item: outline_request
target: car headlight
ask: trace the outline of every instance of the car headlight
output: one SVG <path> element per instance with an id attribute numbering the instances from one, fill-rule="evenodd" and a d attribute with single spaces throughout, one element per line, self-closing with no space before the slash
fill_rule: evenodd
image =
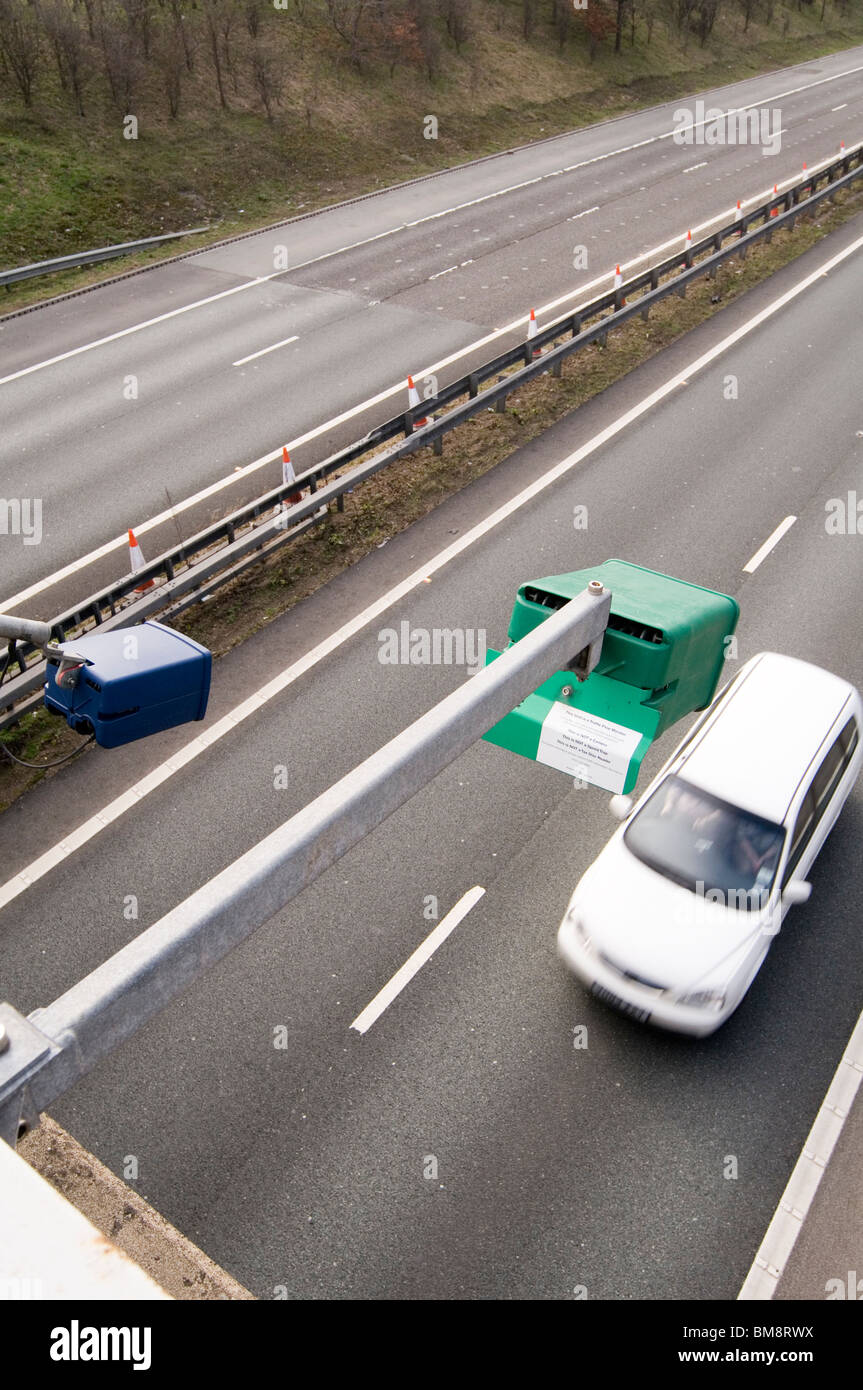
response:
<path id="1" fill-rule="evenodd" d="M 686 1006 L 711 1009 L 718 1011 L 724 1007 L 726 996 L 724 991 L 706 989 L 679 996 L 677 1002 Z"/>
<path id="2" fill-rule="evenodd" d="M 591 949 L 591 939 L 577 908 L 570 907 L 566 913 L 565 922 L 573 931 L 579 943 L 584 949 Z"/>

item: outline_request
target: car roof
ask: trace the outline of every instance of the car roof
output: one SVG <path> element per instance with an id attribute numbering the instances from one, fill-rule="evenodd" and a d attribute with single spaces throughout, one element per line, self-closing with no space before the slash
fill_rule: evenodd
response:
<path id="1" fill-rule="evenodd" d="M 852 684 L 810 663 L 775 653 L 761 653 L 746 664 L 729 687 L 714 716 L 710 717 L 676 769 L 685 778 L 714 795 L 781 824 L 803 776 L 848 700 L 858 710 L 860 700 Z"/>

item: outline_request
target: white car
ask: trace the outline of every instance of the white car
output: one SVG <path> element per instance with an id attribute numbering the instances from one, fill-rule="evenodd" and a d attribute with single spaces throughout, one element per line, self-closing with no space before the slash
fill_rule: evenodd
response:
<path id="1" fill-rule="evenodd" d="M 846 681 L 809 663 L 775 653 L 762 653 L 749 660 L 704 713 L 634 806 L 628 797 L 612 797 L 612 810 L 625 821 L 578 883 L 558 932 L 558 950 L 565 963 L 598 997 L 640 1021 L 699 1037 L 713 1033 L 738 1006 L 762 963 L 788 907 L 810 897 L 808 873 L 858 775 L 863 754 L 860 736 L 863 708 L 859 692 Z"/>

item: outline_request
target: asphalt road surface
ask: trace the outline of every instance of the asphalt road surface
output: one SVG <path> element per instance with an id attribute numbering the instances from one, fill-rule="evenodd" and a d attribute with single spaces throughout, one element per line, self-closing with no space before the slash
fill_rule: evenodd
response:
<path id="1" fill-rule="evenodd" d="M 0 320 L 0 496 L 42 500 L 41 544 L 1 543 L 0 607 L 47 619 L 128 571 L 125 528 L 136 527 L 145 555 L 152 557 L 280 481 L 281 445 L 290 442 L 298 470 L 330 454 L 407 406 L 407 372 L 416 375 L 424 392 L 463 374 L 524 334 L 531 307 L 543 325 L 608 287 L 614 267 L 672 253 L 687 233 L 725 223 L 738 198 L 752 205 L 839 151 L 859 138 L 863 111 L 863 47 L 700 95 L 707 108 L 733 112 L 748 106 L 764 125 L 765 144 L 708 144 L 695 96 L 474 163 L 237 240 L 39 310 Z M 682 123 L 673 113 L 692 108 L 691 144 L 675 142 Z"/>
<path id="2" fill-rule="evenodd" d="M 736 1296 L 859 1011 L 862 789 L 856 789 L 816 866 L 811 902 L 792 911 L 746 1001 L 719 1034 L 700 1043 L 644 1029 L 592 1000 L 555 959 L 554 935 L 572 887 L 613 831 L 604 794 L 481 742 L 53 1108 L 54 1117 L 117 1173 L 136 1155 L 142 1195 L 260 1298 L 568 1298 L 727 1299 Z M 743 609 L 731 675 L 755 651 L 774 648 L 818 662 L 863 685 L 859 624 L 863 539 L 826 533 L 826 504 L 856 489 L 863 443 L 857 366 L 863 353 L 863 263 L 858 249 L 824 275 L 820 268 L 863 235 L 860 218 L 615 386 L 217 664 L 210 724 L 405 577 L 428 564 L 431 578 L 373 621 L 1 909 L 2 996 L 26 1012 L 48 1002 L 452 689 L 465 674 L 457 668 L 380 664 L 382 628 L 466 627 L 501 646 L 518 583 L 618 556 L 736 595 Z M 9 879 L 197 733 L 186 728 L 115 753 L 94 752 L 31 792 L 0 819 L 0 858 Z M 685 382 L 438 570 L 433 557 L 679 372 Z M 362 1037 L 351 1024 L 431 930 L 427 899 L 436 897 L 440 919 L 476 884 L 487 891 L 432 958 Z M 703 367 L 692 363 L 813 272 L 815 283 Z M 797 520 L 752 575 L 743 567 L 788 515 Z M 649 752 L 640 785 L 667 755 L 682 727 Z M 573 507 L 588 506 L 588 531 L 574 530 Z M 588 1049 L 573 1046 L 576 1027 L 588 1027 Z M 733 1153 L 739 1177 L 723 1176 Z"/>

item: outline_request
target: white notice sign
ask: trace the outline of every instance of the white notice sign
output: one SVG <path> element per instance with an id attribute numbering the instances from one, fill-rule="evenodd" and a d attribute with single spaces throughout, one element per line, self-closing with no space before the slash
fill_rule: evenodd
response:
<path id="1" fill-rule="evenodd" d="M 622 793 L 631 757 L 643 736 L 639 732 L 600 717 L 555 701 L 543 722 L 536 759 L 563 772 L 614 793 Z"/>

